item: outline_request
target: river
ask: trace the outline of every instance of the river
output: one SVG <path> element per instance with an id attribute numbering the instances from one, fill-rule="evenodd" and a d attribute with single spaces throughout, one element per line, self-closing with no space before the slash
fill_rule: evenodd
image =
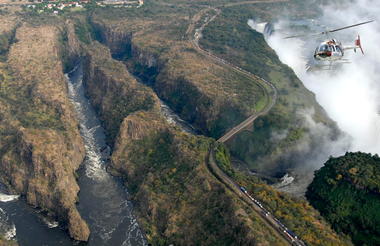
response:
<path id="1" fill-rule="evenodd" d="M 68 85 L 70 98 L 74 105 L 80 125 L 80 130 L 85 144 L 86 152 L 86 157 L 82 168 L 79 172 L 79 184 L 80 188 L 78 209 L 83 218 L 87 221 L 92 232 L 89 241 L 88 245 L 147 245 L 144 236 L 137 223 L 132 211 L 132 204 L 127 200 L 128 194 L 120 179 L 112 176 L 105 170 L 110 153 L 110 149 L 106 144 L 104 131 L 96 114 L 88 99 L 86 98 L 82 81 L 83 70 L 81 64 L 69 74 L 69 81 Z"/>
<path id="2" fill-rule="evenodd" d="M 85 91 L 82 81 L 83 69 L 79 64 L 74 70 L 67 74 L 69 97 L 74 106 L 80 126 L 80 131 L 85 144 L 86 157 L 82 166 L 78 172 L 79 178 L 78 182 L 80 187 L 78 210 L 89 225 L 91 232 L 88 244 L 72 241 L 58 223 L 50 220 L 38 211 L 28 206 L 23 198 L 12 195 L 7 195 L 6 189 L 0 185 L 0 234 L 8 238 L 16 238 L 20 246 L 39 245 L 61 245 L 65 246 L 74 245 L 133 245 L 147 245 L 145 238 L 132 212 L 133 205 L 128 201 L 128 193 L 119 178 L 111 176 L 106 170 L 107 163 L 110 153 L 110 149 L 106 144 L 104 130 L 90 102 L 85 96 Z M 200 133 L 178 116 L 166 103 L 160 100 L 160 110 L 167 122 L 185 132 L 196 135 Z"/>
<path id="3" fill-rule="evenodd" d="M 84 89 L 82 81 L 83 67 L 79 65 L 67 75 L 70 100 L 74 105 L 80 127 L 80 131 L 85 144 L 86 154 L 84 162 L 78 172 L 79 178 L 78 182 L 80 187 L 78 210 L 89 226 L 91 231 L 89 242 L 85 245 L 133 245 L 147 245 L 144 235 L 140 229 L 132 210 L 133 206 L 128 200 L 128 193 L 120 179 L 112 176 L 106 171 L 107 161 L 110 154 L 110 148 L 106 145 L 104 130 L 101 126 L 96 114 L 88 99 L 84 96 Z M 59 245 L 76 245 L 85 244 L 71 240 L 66 232 L 54 221 L 50 221 L 38 211 L 28 206 L 23 198 L 18 200 L 18 196 L 8 196 L 4 187 L 0 186 L 0 234 L 8 238 L 15 237 L 19 244 L 27 246 L 44 245 L 54 246 Z"/>

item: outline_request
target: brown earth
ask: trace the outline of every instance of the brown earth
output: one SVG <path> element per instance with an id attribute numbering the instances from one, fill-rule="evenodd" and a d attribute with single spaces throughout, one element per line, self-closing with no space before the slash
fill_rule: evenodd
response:
<path id="1" fill-rule="evenodd" d="M 84 74 L 83 78 L 86 88 L 86 93 L 88 94 L 92 104 L 99 114 L 101 120 L 107 132 L 108 141 L 112 145 L 119 131 L 119 127 L 124 118 L 135 111 L 144 110 L 158 110 L 158 99 L 151 89 L 137 82 L 135 78 L 130 74 L 123 63 L 112 59 L 109 49 L 95 41 L 92 45 L 87 48 L 84 58 Z"/>

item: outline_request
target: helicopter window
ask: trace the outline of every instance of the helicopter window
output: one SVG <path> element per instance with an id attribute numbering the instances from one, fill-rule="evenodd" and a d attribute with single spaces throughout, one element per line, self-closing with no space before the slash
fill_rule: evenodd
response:
<path id="1" fill-rule="evenodd" d="M 323 52 L 324 51 L 328 51 L 329 49 L 328 45 L 322 45 L 318 48 L 320 49 L 318 50 Z"/>

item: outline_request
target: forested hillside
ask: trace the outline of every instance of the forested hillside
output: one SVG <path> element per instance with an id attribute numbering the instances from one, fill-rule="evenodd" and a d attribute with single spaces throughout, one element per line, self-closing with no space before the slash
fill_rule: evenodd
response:
<path id="1" fill-rule="evenodd" d="M 318 209 L 323 216 L 329 221 L 337 232 L 343 232 L 351 235 L 353 242 L 357 245 L 380 245 L 380 239 L 380 158 L 376 155 L 358 152 L 356 153 L 347 153 L 343 156 L 338 158 L 330 158 L 321 169 L 316 172 L 314 180 L 310 185 L 306 194 L 308 199 L 313 206 Z"/>

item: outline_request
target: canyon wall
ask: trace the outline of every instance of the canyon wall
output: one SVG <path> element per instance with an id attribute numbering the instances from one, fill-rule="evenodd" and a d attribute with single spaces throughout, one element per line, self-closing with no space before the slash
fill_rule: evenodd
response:
<path id="1" fill-rule="evenodd" d="M 76 172 L 84 157 L 84 146 L 80 135 L 72 106 L 67 96 L 66 79 L 62 71 L 62 64 L 60 58 L 61 45 L 59 41 L 61 33 L 56 27 L 46 25 L 40 26 L 33 26 L 25 23 L 17 30 L 16 37 L 17 42 L 11 45 L 8 56 L 8 66 L 2 68 L 3 81 L 1 88 L 0 106 L 1 110 L 0 127 L 2 136 L 0 142 L 0 167 L 1 171 L 0 180 L 15 192 L 24 195 L 29 204 L 42 210 L 67 225 L 71 237 L 77 240 L 86 241 L 90 233 L 88 227 L 79 214 L 75 205 L 79 188 L 76 182 Z"/>

